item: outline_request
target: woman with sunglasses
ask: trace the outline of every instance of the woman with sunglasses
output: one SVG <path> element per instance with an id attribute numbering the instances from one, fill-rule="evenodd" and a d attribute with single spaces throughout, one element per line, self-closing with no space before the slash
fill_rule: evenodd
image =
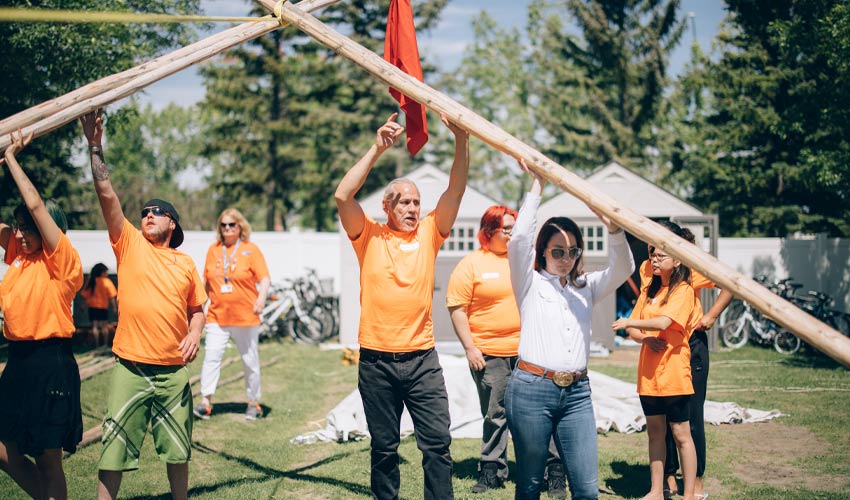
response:
<path id="1" fill-rule="evenodd" d="M 690 400 L 694 393 L 690 362 L 689 338 L 696 303 L 694 290 L 690 283 L 691 273 L 688 267 L 659 248 L 650 245 L 649 250 L 652 279 L 641 291 L 630 317 L 617 319 L 611 328 L 626 330 L 633 339 L 639 339 L 642 344 L 638 366 L 638 379 L 637 388 L 644 413 L 646 417 L 650 466 L 651 490 L 641 500 L 664 500 L 664 473 L 666 450 L 665 438 L 669 424 L 681 463 L 683 482 L 683 500 L 696 500 L 694 493 L 697 462 L 695 449 L 690 429 Z M 669 228 L 678 236 L 687 239 L 687 234 L 678 225 Z"/>
<path id="2" fill-rule="evenodd" d="M 573 500 L 598 499 L 598 465 L 595 420 L 587 371 L 590 346 L 592 311 L 594 303 L 616 290 L 634 270 L 634 263 L 623 230 L 607 218 L 595 212 L 609 230 L 608 266 L 600 271 L 584 273 L 582 261 L 583 238 L 578 224 L 566 217 L 552 217 L 543 224 L 535 242 L 536 216 L 545 180 L 531 171 L 521 159 L 520 166 L 532 176 L 532 185 L 519 212 L 508 250 L 512 285 L 521 316 L 519 360 L 511 376 L 506 393 L 507 422 L 513 438 L 517 465 L 516 499 L 539 499 L 543 481 L 543 472 L 549 440 L 553 431 Z"/>
<path id="3" fill-rule="evenodd" d="M 72 352 L 71 339 L 75 331 L 71 313 L 71 302 L 84 281 L 80 258 L 65 234 L 67 224 L 64 213 L 54 202 L 43 201 L 14 156 L 30 142 L 32 135 L 24 139 L 20 132 L 11 136 L 11 144 L 5 151 L 5 163 L 25 202 L 14 210 L 15 226 L 0 222 L 0 245 L 5 251 L 5 261 L 9 266 L 0 286 L 0 298 L 5 318 L 3 333 L 9 343 L 8 361 L 0 379 L 0 466 L 32 498 L 67 499 L 67 486 L 62 464 L 63 450 L 73 454 L 82 436 L 79 371 Z"/>
<path id="4" fill-rule="evenodd" d="M 245 374 L 247 405 L 245 416 L 246 420 L 254 420 L 262 416 L 262 409 L 258 402 L 261 394 L 258 343 L 260 324 L 260 315 L 264 306 L 270 284 L 269 274 L 263 254 L 257 246 L 249 241 L 252 226 L 236 208 L 227 208 L 219 215 L 217 227 L 217 241 L 208 250 L 203 275 L 206 291 L 210 298 L 205 327 L 205 354 L 201 376 L 201 387 L 202 401 L 193 408 L 194 415 L 202 419 L 208 419 L 212 412 L 212 397 L 215 392 L 220 374 L 222 359 L 230 338 L 236 345 L 242 358 Z"/>

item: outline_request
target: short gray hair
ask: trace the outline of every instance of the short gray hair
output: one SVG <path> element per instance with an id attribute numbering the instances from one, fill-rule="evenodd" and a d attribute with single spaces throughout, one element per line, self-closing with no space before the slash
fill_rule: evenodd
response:
<path id="1" fill-rule="evenodd" d="M 408 178 L 404 177 L 400 177 L 392 180 L 387 186 L 384 192 L 383 200 L 388 200 L 392 198 L 395 192 L 394 189 L 396 185 L 403 184 L 409 184 L 415 187 L 418 192 L 418 187 L 415 182 Z"/>

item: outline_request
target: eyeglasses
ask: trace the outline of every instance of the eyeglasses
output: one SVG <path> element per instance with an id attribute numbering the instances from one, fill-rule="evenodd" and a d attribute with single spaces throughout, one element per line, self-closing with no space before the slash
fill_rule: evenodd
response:
<path id="1" fill-rule="evenodd" d="M 146 207 L 142 209 L 141 213 L 141 217 L 144 218 L 148 216 L 151 212 L 155 216 L 159 217 L 166 216 L 171 217 L 169 213 L 167 213 L 162 207 L 156 206 L 151 207 Z"/>
<path id="2" fill-rule="evenodd" d="M 668 255 L 656 253 L 654 253 L 649 256 L 649 260 L 652 261 L 662 262 L 671 257 Z"/>
<path id="3" fill-rule="evenodd" d="M 549 249 L 550 254 L 554 259 L 561 260 L 572 259 L 576 259 L 580 257 L 582 253 L 582 249 L 578 247 L 571 247 L 567 249 L 559 248 L 553 248 Z"/>
<path id="4" fill-rule="evenodd" d="M 237 226 L 237 224 L 236 222 L 232 222 L 226 223 L 227 222 L 223 222 L 219 224 L 221 228 L 233 228 Z"/>
<path id="5" fill-rule="evenodd" d="M 501 229 L 502 234 L 507 235 L 511 235 L 514 227 L 512 226 L 503 226 Z"/>
<path id="6" fill-rule="evenodd" d="M 37 227 L 33 227 L 24 225 L 11 224 L 11 229 L 12 235 L 18 231 L 22 233 L 33 235 L 38 233 Z"/>

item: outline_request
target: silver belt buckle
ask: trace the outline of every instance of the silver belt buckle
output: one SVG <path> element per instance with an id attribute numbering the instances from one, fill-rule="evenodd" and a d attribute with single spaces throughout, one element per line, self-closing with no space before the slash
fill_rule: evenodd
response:
<path id="1" fill-rule="evenodd" d="M 575 377 L 574 373 L 570 372 L 560 371 L 556 371 L 553 376 L 552 379 L 555 384 L 560 387 L 567 387 L 573 384 Z"/>

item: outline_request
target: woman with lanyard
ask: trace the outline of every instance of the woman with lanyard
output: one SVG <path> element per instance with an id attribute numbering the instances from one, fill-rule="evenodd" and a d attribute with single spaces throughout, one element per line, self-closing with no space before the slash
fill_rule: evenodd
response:
<path id="1" fill-rule="evenodd" d="M 592 310 L 595 303 L 614 291 L 632 272 L 634 264 L 623 230 L 604 216 L 597 214 L 609 230 L 608 266 L 603 270 L 584 274 L 582 259 L 583 240 L 580 228 L 568 217 L 552 217 L 543 224 L 535 242 L 536 215 L 545 181 L 520 161 L 520 166 L 533 177 L 532 185 L 519 212 L 508 250 L 512 286 L 521 315 L 521 330 L 518 363 L 509 380 L 505 400 L 509 428 L 513 438 L 518 471 L 516 499 L 539 499 L 549 440 L 554 431 L 555 441 L 561 456 L 570 491 L 574 500 L 598 499 L 598 465 L 595 420 L 587 371 L 590 346 Z"/>
<path id="2" fill-rule="evenodd" d="M 249 241 L 251 226 L 236 208 L 227 208 L 218 217 L 217 241 L 208 249 L 203 275 L 206 290 L 210 298 L 205 327 L 205 354 L 201 376 L 201 387 L 202 401 L 193 408 L 194 415 L 202 419 L 208 419 L 212 413 L 212 396 L 215 392 L 220 375 L 222 359 L 229 339 L 233 339 L 241 355 L 245 372 L 246 392 L 248 402 L 245 414 L 246 420 L 254 420 L 262 415 L 262 409 L 258 402 L 261 394 L 258 343 L 260 324 L 259 315 L 263 309 L 270 284 L 269 273 L 262 253 L 257 246 Z"/>
<path id="3" fill-rule="evenodd" d="M 9 358 L 0 380 L 0 466 L 32 498 L 67 499 L 67 486 L 62 464 L 63 450 L 73 454 L 82 436 L 79 370 L 72 352 L 71 339 L 75 331 L 71 313 L 71 302 L 84 281 L 79 255 L 65 235 L 67 224 L 63 211 L 51 201 L 44 203 L 14 156 L 30 142 L 32 135 L 24 139 L 19 132 L 5 152 L 5 162 L 24 202 L 14 212 L 14 227 L 0 221 L 0 245 L 6 251 L 5 260 L 9 267 L 0 286 L 0 301 L 5 317 L 3 333 L 9 342 Z"/>
<path id="4" fill-rule="evenodd" d="M 696 454 L 690 430 L 690 414 L 689 405 L 694 393 L 690 362 L 689 331 L 696 303 L 694 290 L 690 283 L 691 273 L 688 267 L 659 248 L 650 244 L 649 251 L 652 278 L 648 286 L 644 287 L 629 318 L 620 318 L 611 326 L 615 329 L 625 329 L 630 337 L 642 343 L 638 367 L 638 379 L 637 388 L 643 410 L 646 417 L 650 466 L 651 490 L 641 500 L 664 500 L 664 467 L 666 452 L 665 438 L 669 425 L 681 462 L 683 481 L 683 500 L 695 500 L 694 487 L 696 472 Z M 670 229 L 679 237 L 688 238 L 686 234 L 679 226 Z"/>

